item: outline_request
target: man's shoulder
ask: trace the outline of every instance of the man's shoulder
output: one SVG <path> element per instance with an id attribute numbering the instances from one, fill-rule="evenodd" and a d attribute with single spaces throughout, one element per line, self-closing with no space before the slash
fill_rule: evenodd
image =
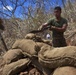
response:
<path id="1" fill-rule="evenodd" d="M 47 22 L 47 24 L 51 24 L 54 20 L 54 18 L 50 18 Z"/>
<path id="2" fill-rule="evenodd" d="M 68 23 L 67 19 L 62 17 L 61 23 L 62 21 L 63 25 L 64 23 L 67 24 L 68 24 Z"/>
<path id="3" fill-rule="evenodd" d="M 53 18 L 55 17 L 51 18 L 48 20 L 52 21 L 56 18 Z"/>
<path id="4" fill-rule="evenodd" d="M 63 21 L 67 21 L 67 19 L 62 17 L 61 17 Z"/>

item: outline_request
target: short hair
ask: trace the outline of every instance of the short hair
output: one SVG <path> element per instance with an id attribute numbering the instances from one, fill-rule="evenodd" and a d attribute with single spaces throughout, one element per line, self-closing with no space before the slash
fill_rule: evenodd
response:
<path id="1" fill-rule="evenodd" d="M 55 10 L 60 10 L 61 11 L 62 10 L 60 6 L 58 6 L 53 9 Z"/>

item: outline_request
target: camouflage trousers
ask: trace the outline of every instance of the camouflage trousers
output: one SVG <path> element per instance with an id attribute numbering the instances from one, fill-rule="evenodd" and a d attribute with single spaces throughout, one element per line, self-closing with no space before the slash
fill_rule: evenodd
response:
<path id="1" fill-rule="evenodd" d="M 64 37 L 62 38 L 53 38 L 52 43 L 53 47 L 63 47 L 67 46 L 65 38 Z"/>

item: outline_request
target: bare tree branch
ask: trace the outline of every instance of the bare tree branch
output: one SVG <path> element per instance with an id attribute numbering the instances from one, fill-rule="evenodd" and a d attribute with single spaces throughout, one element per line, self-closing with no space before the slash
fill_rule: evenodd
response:
<path id="1" fill-rule="evenodd" d="M 4 4 L 3 0 L 0 0 L 4 8 L 8 10 L 10 13 L 11 11 L 5 6 L 8 6 Z"/>
<path id="2" fill-rule="evenodd" d="M 9 17 L 11 17 L 11 16 L 1 11 L 0 12 L 1 13 Z"/>

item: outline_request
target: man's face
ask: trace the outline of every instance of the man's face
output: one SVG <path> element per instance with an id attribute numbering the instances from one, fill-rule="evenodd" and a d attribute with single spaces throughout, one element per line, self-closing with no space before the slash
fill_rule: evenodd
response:
<path id="1" fill-rule="evenodd" d="M 56 9 L 55 8 L 54 13 L 55 17 L 60 17 L 61 15 L 61 11 Z"/>

